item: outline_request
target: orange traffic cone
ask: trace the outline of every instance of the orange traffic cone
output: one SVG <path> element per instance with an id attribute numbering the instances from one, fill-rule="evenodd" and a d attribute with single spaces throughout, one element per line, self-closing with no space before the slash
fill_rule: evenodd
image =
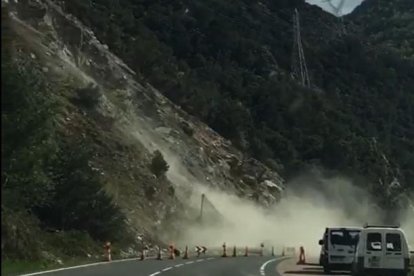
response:
<path id="1" fill-rule="evenodd" d="M 162 253 L 161 248 L 160 246 L 158 252 L 157 256 L 157 260 L 162 260 Z"/>
<path id="2" fill-rule="evenodd" d="M 185 252 L 183 258 L 184 259 L 188 259 L 189 258 L 188 251 L 188 246 L 185 247 Z"/>
<path id="3" fill-rule="evenodd" d="M 145 260 L 145 253 L 144 249 L 142 249 L 140 259 L 141 261 Z"/>
<path id="4" fill-rule="evenodd" d="M 111 262 L 112 261 L 111 254 L 111 244 L 112 243 L 108 242 L 104 245 L 105 250 L 105 254 L 108 262 Z"/>
<path id="5" fill-rule="evenodd" d="M 248 257 L 248 248 L 246 245 L 245 252 L 244 256 L 247 257 Z"/>
<path id="6" fill-rule="evenodd" d="M 297 263 L 298 264 L 306 264 L 305 253 L 305 251 L 302 245 L 300 248 L 300 252 L 299 259 Z"/>
<path id="7" fill-rule="evenodd" d="M 174 246 L 172 245 L 169 246 L 170 254 L 169 259 L 175 259 Z"/>

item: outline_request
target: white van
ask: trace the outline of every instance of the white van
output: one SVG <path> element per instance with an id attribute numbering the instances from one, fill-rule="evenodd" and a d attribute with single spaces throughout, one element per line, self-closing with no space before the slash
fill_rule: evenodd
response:
<path id="1" fill-rule="evenodd" d="M 363 230 L 361 231 L 352 269 L 352 275 L 357 276 L 376 275 L 374 276 L 389 275 L 407 276 L 409 272 L 409 266 L 410 258 L 408 246 L 405 234 L 398 226 L 365 226 Z"/>
<path id="2" fill-rule="evenodd" d="M 354 256 L 356 248 L 358 241 L 359 234 L 362 229 L 361 227 L 337 227 L 333 228 L 326 228 L 323 239 L 318 242 L 322 246 L 320 256 L 320 265 L 323 266 L 325 274 L 333 270 L 351 270 Z"/>

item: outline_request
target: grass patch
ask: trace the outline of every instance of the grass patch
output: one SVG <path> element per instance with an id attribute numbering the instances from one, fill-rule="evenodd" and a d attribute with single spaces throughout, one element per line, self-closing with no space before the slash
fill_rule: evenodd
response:
<path id="1" fill-rule="evenodd" d="M 84 257 L 76 257 L 64 259 L 62 264 L 55 262 L 44 260 L 45 261 L 37 260 L 39 261 L 29 260 L 2 260 L 1 265 L 1 275 L 8 276 L 13 276 L 27 273 L 31 273 L 62 268 L 75 266 L 87 264 L 103 262 L 106 261 L 103 255 L 103 250 L 101 255 L 100 253 L 99 256 L 91 256 L 90 258 Z M 112 260 L 117 260 L 122 259 L 118 254 L 112 254 Z"/>
<path id="2" fill-rule="evenodd" d="M 38 261 L 20 261 L 2 260 L 1 269 L 1 274 L 4 275 L 17 275 L 22 273 L 26 273 L 44 270 L 47 269 L 48 265 L 46 262 Z"/>
<path id="3" fill-rule="evenodd" d="M 34 261 L 12 260 L 2 260 L 1 271 L 1 275 L 10 276 L 19 275 L 25 273 L 32 273 L 41 271 L 61 268 L 93 263 L 105 261 L 101 258 L 97 259 L 92 257 L 88 259 L 84 258 L 83 259 L 79 258 L 75 258 L 63 260 L 63 265 L 55 262 L 41 261 Z"/>

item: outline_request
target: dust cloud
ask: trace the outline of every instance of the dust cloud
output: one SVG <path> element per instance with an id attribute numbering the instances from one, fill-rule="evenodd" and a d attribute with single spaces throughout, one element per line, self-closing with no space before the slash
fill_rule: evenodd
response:
<path id="1" fill-rule="evenodd" d="M 159 149 L 170 166 L 167 176 L 174 185 L 176 190 L 176 195 L 192 210 L 194 217 L 193 221 L 178 222 L 178 235 L 171 236 L 167 233 L 162 232 L 163 237 L 181 247 L 188 246 L 202 245 L 212 248 L 220 248 L 224 241 L 229 246 L 245 247 L 256 248 L 263 242 L 267 248 L 274 245 L 276 253 L 280 253 L 284 246 L 295 247 L 304 246 L 307 254 L 318 255 L 320 250 L 318 242 L 321 238 L 326 227 L 344 226 L 353 227 L 362 227 L 365 223 L 381 224 L 382 211 L 374 203 L 368 192 L 356 186 L 348 179 L 341 177 L 327 177 L 318 171 L 301 175 L 285 185 L 288 187 L 280 203 L 270 208 L 264 208 L 248 199 L 242 199 L 231 193 L 209 188 L 187 169 L 180 156 L 171 150 L 165 142 L 156 139 L 156 135 L 142 125 L 143 134 L 133 133 L 150 149 Z M 199 211 L 201 195 L 203 192 L 228 223 L 219 224 L 213 218 L 204 217 L 202 226 L 194 220 Z M 402 219 L 402 226 L 408 236 L 410 241 L 414 241 L 414 216 L 407 213 Z"/>
<path id="2" fill-rule="evenodd" d="M 412 251 L 414 251 L 414 194 L 411 194 L 406 197 L 410 200 L 407 210 L 401 216 L 401 222 L 402 220 L 401 226 L 407 236 L 408 242 Z"/>
<path id="3" fill-rule="evenodd" d="M 365 222 L 376 223 L 379 219 L 379 215 L 368 194 L 352 185 L 350 181 L 341 178 L 321 179 L 307 179 L 307 177 L 301 177 L 287 185 L 289 189 L 280 203 L 271 208 L 264 208 L 248 200 L 241 199 L 233 195 L 205 188 L 200 186 L 200 194 L 205 193 L 207 197 L 229 223 L 219 226 L 212 221 L 208 221 L 203 224 L 185 225 L 181 231 L 181 235 L 176 244 L 205 245 L 209 247 L 220 247 L 224 241 L 229 246 L 235 245 L 241 247 L 248 246 L 257 248 L 262 241 L 267 248 L 274 245 L 276 251 L 281 251 L 283 246 L 299 247 L 303 245 L 308 254 L 317 255 L 321 249 L 317 242 L 322 236 L 326 226 L 354 226 L 361 227 Z"/>

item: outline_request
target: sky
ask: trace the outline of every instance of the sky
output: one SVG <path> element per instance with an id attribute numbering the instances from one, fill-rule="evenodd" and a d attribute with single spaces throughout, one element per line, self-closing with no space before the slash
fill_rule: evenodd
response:
<path id="1" fill-rule="evenodd" d="M 353 11 L 363 0 L 345 0 L 345 3 L 343 7 L 342 14 L 347 14 Z M 327 1 L 323 0 L 305 0 L 310 4 L 314 4 L 319 6 L 325 10 L 329 12 L 332 12 L 332 10 L 328 3 L 323 3 Z M 331 2 L 336 6 L 339 4 L 340 0 L 332 0 Z"/>

